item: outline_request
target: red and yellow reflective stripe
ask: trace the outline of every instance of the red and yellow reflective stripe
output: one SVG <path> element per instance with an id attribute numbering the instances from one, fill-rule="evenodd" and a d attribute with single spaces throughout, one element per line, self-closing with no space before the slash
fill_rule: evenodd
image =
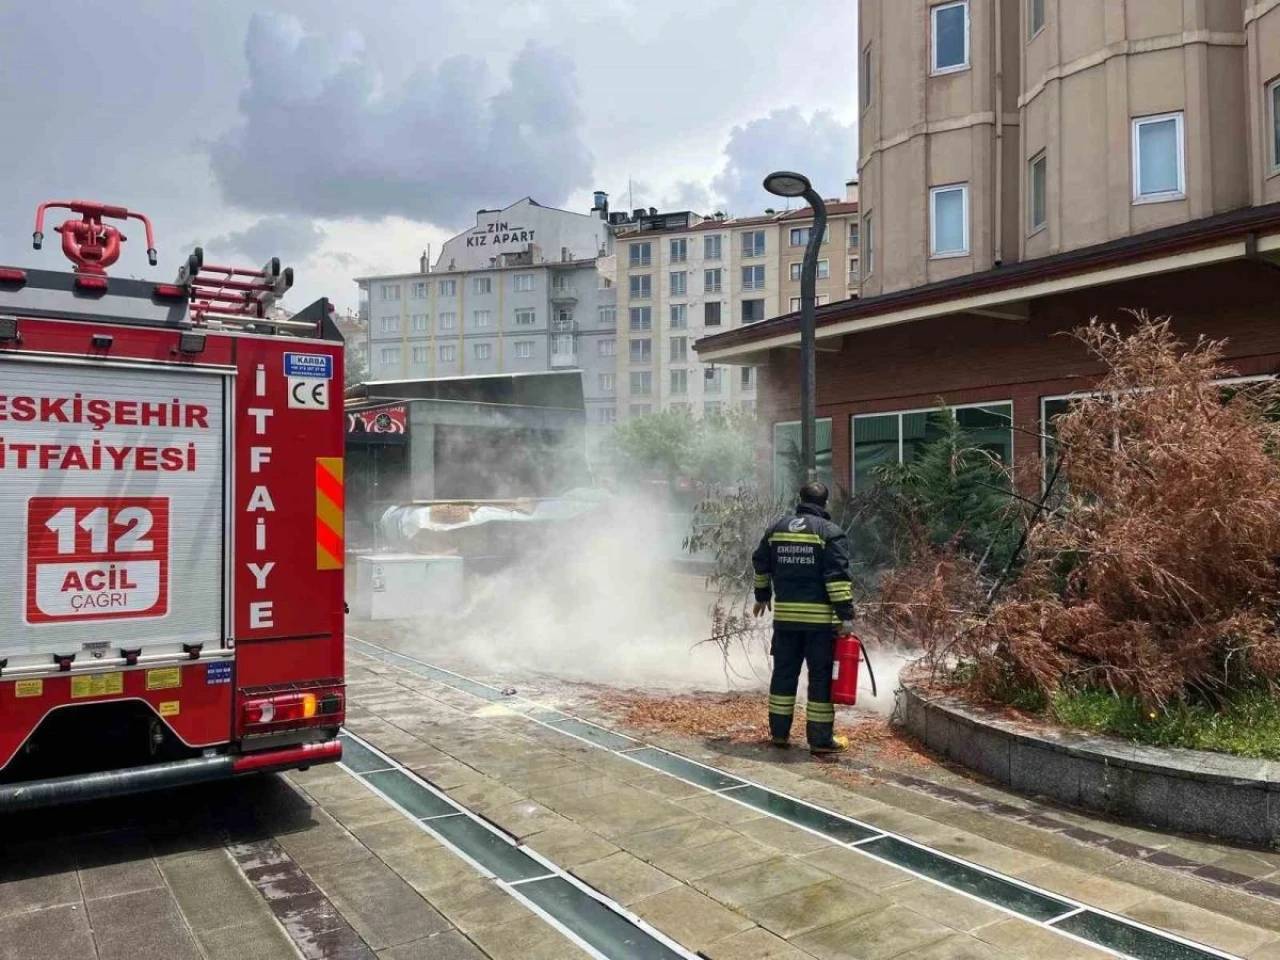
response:
<path id="1" fill-rule="evenodd" d="M 342 457 L 325 457 L 316 459 L 316 562 L 318 570 L 333 570 L 342 569 L 344 565 L 344 462 Z"/>

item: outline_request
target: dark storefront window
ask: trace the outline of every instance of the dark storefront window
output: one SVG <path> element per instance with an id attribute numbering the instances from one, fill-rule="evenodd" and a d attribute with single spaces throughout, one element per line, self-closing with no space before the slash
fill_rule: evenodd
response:
<path id="1" fill-rule="evenodd" d="M 909 463 L 918 457 L 925 446 L 941 435 L 942 425 L 940 418 L 949 415 L 946 409 L 935 409 L 872 415 L 857 415 L 852 418 L 854 492 L 865 492 L 875 485 L 877 468 L 886 464 Z M 1013 449 L 1012 402 L 1003 402 L 950 409 L 971 444 L 990 453 L 1002 464 L 1011 465 Z"/>
<path id="2" fill-rule="evenodd" d="M 801 430 L 799 421 L 775 423 L 773 437 L 773 469 L 775 497 L 790 502 L 803 482 L 803 471 L 801 467 Z M 815 462 L 818 479 L 831 486 L 832 482 L 832 422 L 830 418 L 820 418 L 815 423 Z"/>

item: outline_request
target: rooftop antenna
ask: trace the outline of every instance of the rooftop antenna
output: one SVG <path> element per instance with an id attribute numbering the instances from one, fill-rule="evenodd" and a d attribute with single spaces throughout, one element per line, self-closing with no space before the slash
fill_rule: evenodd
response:
<path id="1" fill-rule="evenodd" d="M 631 178 L 629 176 L 628 181 L 629 203 L 629 209 L 634 210 L 635 208 L 634 204 L 633 185 Z"/>

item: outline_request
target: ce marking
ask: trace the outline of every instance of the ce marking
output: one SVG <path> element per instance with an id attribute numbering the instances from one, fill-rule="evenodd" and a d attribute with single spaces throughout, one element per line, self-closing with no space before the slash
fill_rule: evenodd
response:
<path id="1" fill-rule="evenodd" d="M 327 410 L 329 406 L 330 381 L 306 378 L 289 377 L 288 382 L 288 408 L 315 410 Z"/>

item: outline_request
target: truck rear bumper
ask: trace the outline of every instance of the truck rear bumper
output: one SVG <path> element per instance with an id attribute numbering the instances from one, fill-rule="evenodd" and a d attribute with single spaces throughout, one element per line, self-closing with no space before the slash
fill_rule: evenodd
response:
<path id="1" fill-rule="evenodd" d="M 342 742 L 335 740 L 235 756 L 205 757 L 83 775 L 0 785 L 0 813 L 66 804 L 230 778 L 241 774 L 287 770 L 341 760 Z"/>

